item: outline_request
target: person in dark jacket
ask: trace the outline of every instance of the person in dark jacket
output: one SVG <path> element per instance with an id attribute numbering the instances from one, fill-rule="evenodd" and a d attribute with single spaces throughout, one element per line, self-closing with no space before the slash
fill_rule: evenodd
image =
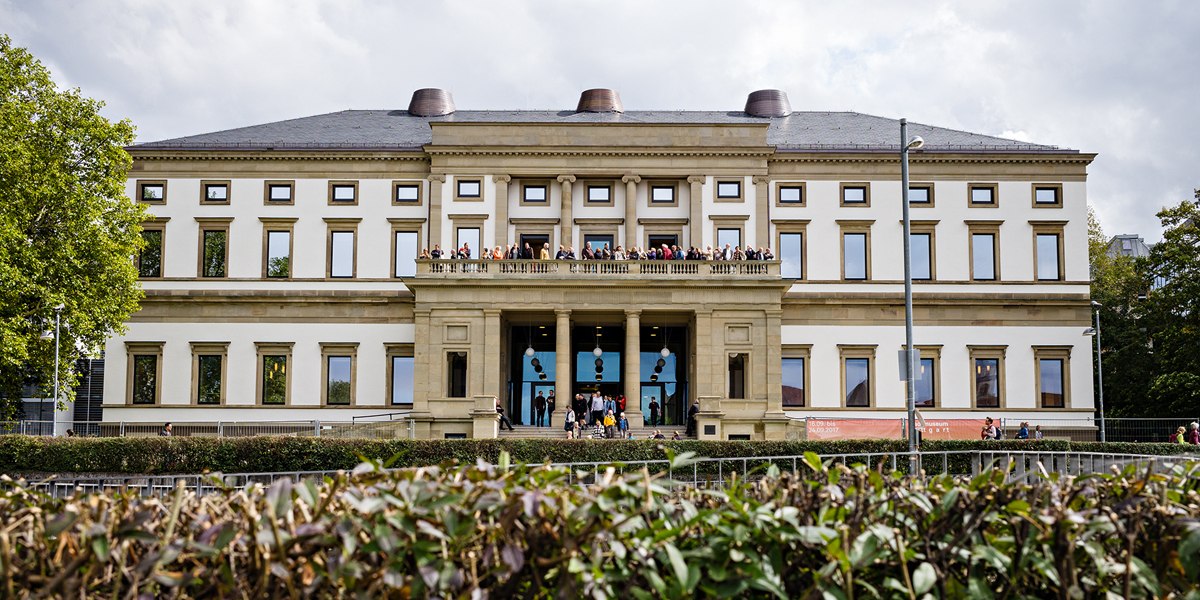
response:
<path id="1" fill-rule="evenodd" d="M 700 411 L 698 402 L 694 402 L 688 411 L 688 415 L 686 429 L 686 435 L 690 437 L 696 435 L 697 425 L 697 416 Z"/>

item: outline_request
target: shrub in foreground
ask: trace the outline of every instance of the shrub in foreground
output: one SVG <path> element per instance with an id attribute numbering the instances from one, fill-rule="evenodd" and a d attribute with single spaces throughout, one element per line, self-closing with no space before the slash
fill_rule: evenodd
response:
<path id="1" fill-rule="evenodd" d="M 487 465 L 381 472 L 370 467 L 320 482 L 279 483 L 199 498 L 180 488 L 168 500 L 143 499 L 126 494 L 90 495 L 56 501 L 18 487 L 0 494 L 0 595 L 239 597 L 671 597 L 754 596 L 786 598 L 937 597 L 1155 597 L 1194 592 L 1200 580 L 1200 464 L 1181 465 L 1168 475 L 1135 472 L 1007 485 L 1003 471 L 988 472 L 968 481 L 939 476 L 928 481 L 888 476 L 861 467 L 825 466 L 812 454 L 798 473 L 769 472 L 753 483 L 735 481 L 719 491 L 674 488 L 646 473 L 623 476 L 608 472 L 591 488 L 565 484 L 566 471 L 541 467 Z"/>

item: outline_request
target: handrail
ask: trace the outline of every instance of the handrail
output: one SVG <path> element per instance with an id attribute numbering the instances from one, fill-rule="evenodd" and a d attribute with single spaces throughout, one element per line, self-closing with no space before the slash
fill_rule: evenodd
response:
<path id="1" fill-rule="evenodd" d="M 632 260 L 597 260 L 457 259 L 422 259 L 416 261 L 416 277 L 464 276 L 469 277 L 542 277 L 548 275 L 568 277 L 591 276 L 647 276 L 673 278 L 761 278 L 780 279 L 781 262 L 777 260 L 733 260 L 729 261 L 636 259 Z"/>

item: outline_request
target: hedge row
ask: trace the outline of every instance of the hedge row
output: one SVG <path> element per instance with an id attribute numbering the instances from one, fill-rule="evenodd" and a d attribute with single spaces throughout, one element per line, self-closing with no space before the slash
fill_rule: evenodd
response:
<path id="1" fill-rule="evenodd" d="M 865 468 L 827 467 L 809 454 L 796 475 L 767 472 L 761 480 L 710 490 L 671 488 L 646 475 L 609 475 L 597 486 L 570 485 L 565 470 L 488 465 L 344 473 L 322 482 L 278 480 L 267 490 L 259 486 L 198 498 L 180 486 L 169 499 L 141 498 L 131 493 L 85 494 L 61 501 L 19 487 L 0 491 L 0 597 L 443 598 L 696 598 L 721 597 L 830 598 L 1105 598 L 1195 598 L 1200 581 L 1200 464 L 1178 465 L 1171 473 L 1148 475 L 1132 466 L 1119 474 L 1006 485 L 1003 471 L 989 471 L 971 479 L 886 477 Z"/>
<path id="2" fill-rule="evenodd" d="M 784 441 L 732 442 L 684 440 L 671 442 L 649 440 L 617 441 L 540 439 L 522 440 L 477 439 L 469 440 L 382 440 L 288 437 L 209 438 L 193 437 L 167 438 L 54 438 L 0 435 L 0 473 L 74 473 L 167 474 L 350 470 L 364 459 L 390 462 L 395 467 L 436 465 L 449 460 L 472 464 L 478 459 L 494 463 L 504 450 L 517 462 L 593 462 L 659 460 L 666 458 L 664 447 L 705 457 L 798 456 L 810 451 L 821 455 L 851 453 L 896 453 L 908 450 L 904 440 Z M 1071 450 L 1164 455 L 1181 453 L 1193 447 L 1168 444 L 1091 443 L 1005 440 L 1001 441 L 929 441 L 923 447 L 924 451 L 993 449 L 1062 451 Z"/>

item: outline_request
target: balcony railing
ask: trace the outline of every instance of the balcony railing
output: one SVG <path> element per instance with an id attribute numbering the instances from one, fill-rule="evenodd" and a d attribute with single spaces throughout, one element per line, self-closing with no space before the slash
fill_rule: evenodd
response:
<path id="1" fill-rule="evenodd" d="M 658 278 L 722 278 L 745 279 L 780 279 L 780 261 L 708 261 L 686 260 L 497 260 L 482 259 L 456 260 L 417 260 L 416 277 L 473 277 L 490 278 L 554 276 L 561 277 L 589 277 L 628 276 Z"/>
<path id="2" fill-rule="evenodd" d="M 483 277 L 487 278 L 556 276 L 563 277 L 591 277 L 626 276 L 664 278 L 737 278 L 742 281 L 748 278 L 779 278 L 779 260 L 535 260 L 441 259 L 437 260 L 417 260 L 416 265 L 416 277 Z"/>

